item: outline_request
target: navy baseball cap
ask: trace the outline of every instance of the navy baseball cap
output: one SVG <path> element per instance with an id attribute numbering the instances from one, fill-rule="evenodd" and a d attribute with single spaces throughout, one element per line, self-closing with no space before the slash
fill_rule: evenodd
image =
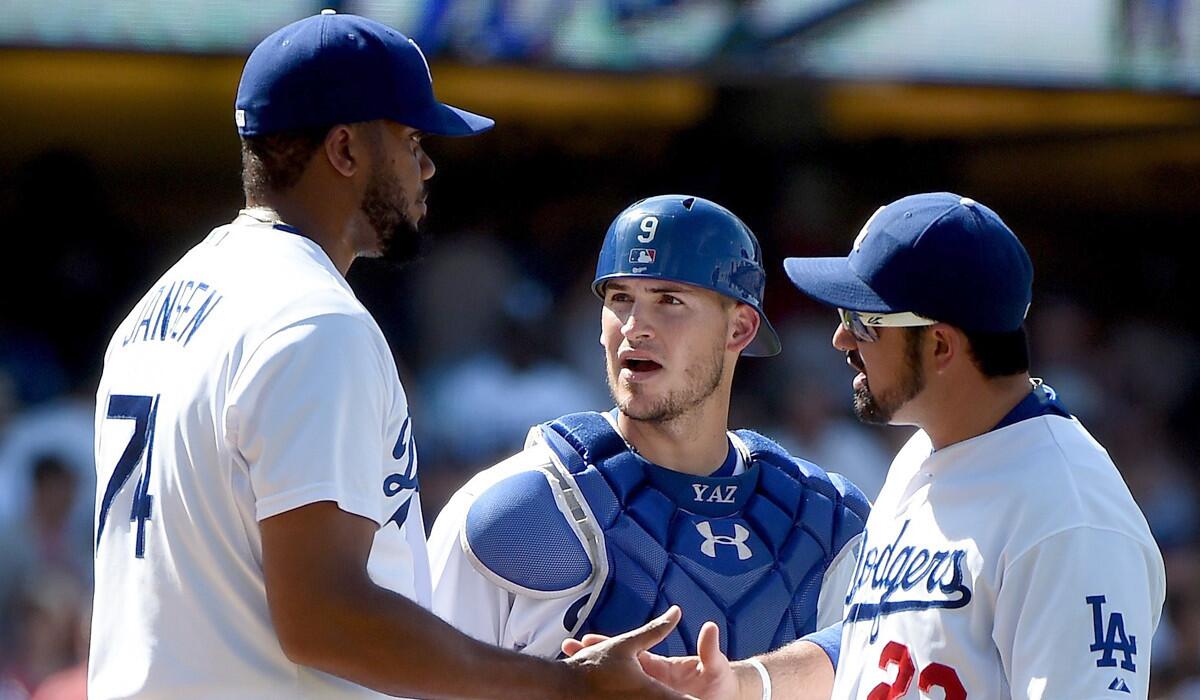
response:
<path id="1" fill-rule="evenodd" d="M 786 258 L 784 265 L 787 276 L 799 290 L 820 302 L 848 310 L 881 313 L 911 312 L 973 332 L 1010 332 L 1020 329 L 1032 299 L 1033 268 L 1029 255 L 1015 235 L 993 210 L 967 197 L 945 192 L 910 195 L 878 209 L 861 229 L 847 258 Z"/>
<path id="2" fill-rule="evenodd" d="M 493 127 L 494 120 L 440 103 L 433 96 L 431 71 L 417 43 L 384 24 L 359 16 L 326 10 L 320 14 L 294 22 L 271 34 L 253 50 L 244 68 L 235 101 L 235 121 L 241 137 L 259 136 L 282 131 L 384 119 L 388 119 L 431 134 L 457 136 L 477 134 Z"/>

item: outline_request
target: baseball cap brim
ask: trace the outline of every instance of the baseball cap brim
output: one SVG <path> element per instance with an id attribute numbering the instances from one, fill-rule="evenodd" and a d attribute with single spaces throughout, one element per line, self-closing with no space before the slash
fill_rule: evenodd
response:
<path id="1" fill-rule="evenodd" d="M 777 355 L 781 352 L 781 344 L 777 333 L 764 314 L 759 312 L 761 322 L 756 336 L 741 354 L 752 357 L 769 357 Z"/>
<path id="2" fill-rule="evenodd" d="M 493 119 L 441 103 L 435 103 L 433 108 L 419 118 L 399 121 L 429 134 L 445 136 L 467 136 L 482 133 L 492 128 L 495 123 Z"/>
<path id="3" fill-rule="evenodd" d="M 870 312 L 889 313 L 910 310 L 894 308 L 877 294 L 850 269 L 848 257 L 814 258 L 792 258 L 784 259 L 784 269 L 789 279 L 801 292 L 818 301 L 827 305 L 850 310 Z"/>

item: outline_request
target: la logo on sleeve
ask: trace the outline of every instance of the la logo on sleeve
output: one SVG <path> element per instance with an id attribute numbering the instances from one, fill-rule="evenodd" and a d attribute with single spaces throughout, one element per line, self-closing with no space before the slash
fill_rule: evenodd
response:
<path id="1" fill-rule="evenodd" d="M 1119 652 L 1123 657 L 1119 665 L 1122 669 L 1132 672 L 1137 672 L 1133 657 L 1137 654 L 1136 636 L 1127 635 L 1122 613 L 1113 611 L 1109 614 L 1106 622 L 1102 609 L 1107 597 L 1103 595 L 1087 596 L 1086 601 L 1092 608 L 1094 632 L 1094 641 L 1088 649 L 1094 652 L 1103 652 L 1096 662 L 1096 667 L 1116 667 L 1118 663 L 1115 655 Z"/>

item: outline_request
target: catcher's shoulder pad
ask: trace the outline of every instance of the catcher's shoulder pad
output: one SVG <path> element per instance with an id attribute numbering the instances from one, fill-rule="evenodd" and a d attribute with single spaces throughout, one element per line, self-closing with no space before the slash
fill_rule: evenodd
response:
<path id="1" fill-rule="evenodd" d="M 554 476 L 539 468 L 516 473 L 497 482 L 480 494 L 471 505 L 464 522 L 460 540 L 465 553 L 472 564 L 479 572 L 498 586 L 513 593 L 541 599 L 564 597 L 582 590 L 594 577 L 594 568 L 584 539 L 570 515 L 570 509 Z"/>
<path id="2" fill-rule="evenodd" d="M 840 474 L 830 472 L 828 475 L 837 488 L 841 496 L 843 511 L 842 515 L 844 527 L 848 534 L 847 539 L 862 531 L 868 518 L 871 506 L 868 498 L 854 483 Z"/>
<path id="3" fill-rule="evenodd" d="M 836 555 L 850 540 L 863 531 L 870 508 L 869 501 L 857 486 L 839 474 L 827 472 L 814 463 L 794 456 L 769 438 L 748 430 L 737 430 L 736 434 L 749 449 L 753 460 L 770 464 L 779 470 L 765 472 L 763 477 L 775 480 L 766 489 L 778 495 L 791 492 L 791 484 L 779 479 L 779 474 L 785 474 L 803 487 L 798 494 L 802 500 L 798 511 L 806 527 L 826 550 L 830 558 Z"/>

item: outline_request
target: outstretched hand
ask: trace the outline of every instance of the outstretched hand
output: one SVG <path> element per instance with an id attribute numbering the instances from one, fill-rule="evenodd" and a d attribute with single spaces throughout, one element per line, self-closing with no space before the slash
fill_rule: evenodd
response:
<path id="1" fill-rule="evenodd" d="M 684 696 L 651 677 L 639 661 L 641 655 L 650 654 L 647 650 L 665 639 L 678 623 L 682 613 L 677 606 L 672 606 L 662 615 L 639 628 L 611 638 L 590 635 L 591 643 L 574 649 L 564 663 L 582 671 L 586 685 L 575 697 L 588 698 L 649 698 L 653 700 L 684 700 Z"/>
<path id="2" fill-rule="evenodd" d="M 679 692 L 705 700 L 736 700 L 738 696 L 737 678 L 728 658 L 721 652 L 719 642 L 719 630 L 716 624 L 710 621 L 705 623 L 700 630 L 697 643 L 698 656 L 676 657 L 664 657 L 645 650 L 658 641 L 644 647 L 637 657 L 643 671 L 654 679 Z M 610 638 L 599 635 L 585 635 L 582 640 L 568 639 L 562 643 L 562 651 L 572 659 L 581 654 L 585 654 L 595 647 L 619 638 Z"/>

